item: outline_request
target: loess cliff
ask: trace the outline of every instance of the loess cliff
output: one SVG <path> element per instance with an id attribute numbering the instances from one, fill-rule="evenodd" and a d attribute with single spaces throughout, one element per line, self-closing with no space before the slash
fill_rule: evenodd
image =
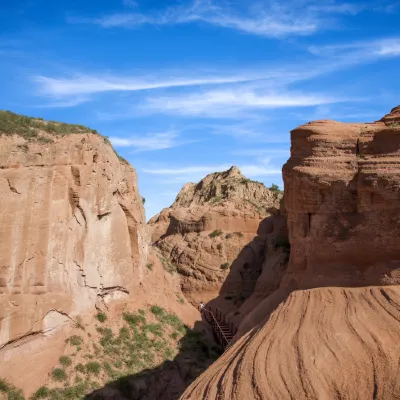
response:
<path id="1" fill-rule="evenodd" d="M 291 132 L 291 157 L 283 168 L 285 187 L 284 199 L 290 242 L 290 262 L 285 270 L 271 269 L 263 271 L 275 285 L 268 294 L 242 321 L 236 339 L 227 352 L 187 389 L 182 399 L 315 399 L 400 399 L 399 371 L 400 309 L 400 219 L 400 106 L 379 121 L 363 124 L 347 124 L 327 120 L 308 123 Z"/>

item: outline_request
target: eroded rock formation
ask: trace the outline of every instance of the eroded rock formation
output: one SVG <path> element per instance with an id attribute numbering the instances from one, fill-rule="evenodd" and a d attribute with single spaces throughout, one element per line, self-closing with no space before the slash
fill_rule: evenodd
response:
<path id="1" fill-rule="evenodd" d="M 141 197 L 138 192 L 136 174 L 129 164 L 119 159 L 106 139 L 95 133 L 75 133 L 67 135 L 50 135 L 44 131 L 39 140 L 29 140 L 20 135 L 0 135 L 0 359 L 0 376 L 10 376 L 10 367 L 24 351 L 17 347 L 25 344 L 29 354 L 36 353 L 44 357 L 47 349 L 51 349 L 51 344 L 44 342 L 35 347 L 30 341 L 55 335 L 60 328 L 87 312 L 94 313 L 95 307 L 102 308 L 114 299 L 126 299 L 140 282 L 146 262 L 147 244 L 145 220 Z M 28 380 L 40 366 L 21 378 Z M 21 368 L 14 373 L 21 376 Z"/>
<path id="2" fill-rule="evenodd" d="M 279 214 L 281 194 L 268 189 L 261 183 L 245 178 L 235 166 L 227 171 L 210 174 L 197 184 L 191 183 L 185 185 L 170 208 L 165 209 L 149 221 L 153 242 L 175 266 L 181 276 L 182 289 L 186 297 L 195 304 L 217 298 L 224 283 L 224 293 L 229 297 L 228 308 L 233 299 L 229 294 L 234 292 L 242 297 L 241 302 L 251 294 L 261 272 L 262 256 L 265 247 L 266 235 L 273 230 L 273 224 L 260 228 L 261 222 L 268 216 Z M 228 274 L 232 275 L 229 282 L 225 282 Z M 260 233 L 259 241 L 254 238 Z"/>
<path id="3" fill-rule="evenodd" d="M 381 120 L 370 124 L 347 124 L 331 121 L 317 121 L 306 124 L 292 131 L 291 157 L 283 169 L 285 185 L 285 204 L 291 249 L 289 265 L 285 271 L 265 271 L 278 284 L 269 294 L 242 322 L 234 345 L 186 391 L 182 399 L 239 399 L 246 398 L 269 399 L 364 399 L 368 398 L 387 399 L 400 398 L 399 369 L 400 350 L 397 344 L 400 338 L 399 250 L 400 246 L 400 184 L 400 116 L 398 107 Z"/>

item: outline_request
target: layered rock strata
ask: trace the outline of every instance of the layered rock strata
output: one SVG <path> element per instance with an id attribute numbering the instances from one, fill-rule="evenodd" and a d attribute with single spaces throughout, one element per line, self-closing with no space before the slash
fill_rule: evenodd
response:
<path id="1" fill-rule="evenodd" d="M 279 284 L 269 294 L 242 322 L 234 345 L 204 374 L 186 391 L 182 399 L 238 399 L 247 398 L 270 399 L 363 399 L 367 398 L 388 399 L 400 398 L 400 387 L 398 380 L 400 301 L 399 293 L 400 197 L 400 115 L 398 106 L 381 120 L 370 124 L 346 124 L 333 121 L 317 121 L 306 124 L 292 131 L 291 157 L 283 168 L 285 187 L 285 204 L 290 240 L 290 263 L 285 271 L 269 270 L 270 278 Z"/>

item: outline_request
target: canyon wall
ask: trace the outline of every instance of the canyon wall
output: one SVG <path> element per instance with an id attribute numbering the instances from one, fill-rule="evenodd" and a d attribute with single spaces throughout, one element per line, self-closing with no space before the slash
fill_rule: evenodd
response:
<path id="1" fill-rule="evenodd" d="M 400 106 L 381 120 L 370 124 L 346 124 L 333 121 L 317 121 L 306 124 L 292 131 L 291 157 L 283 168 L 285 187 L 284 199 L 290 239 L 290 260 L 286 270 L 272 269 L 265 271 L 276 284 L 267 297 L 242 321 L 235 342 L 222 357 L 188 388 L 181 399 L 239 399 L 246 398 L 271 399 L 364 399 L 368 398 L 387 399 L 400 398 L 398 361 L 400 357 L 399 341 L 400 301 L 399 281 L 400 275 L 400 219 Z"/>
<path id="2" fill-rule="evenodd" d="M 50 135 L 43 133 L 39 140 L 28 140 L 21 135 L 0 135 L 0 376 L 15 378 L 14 382 L 25 387 L 28 380 L 37 385 L 36 378 L 46 373 L 58 354 L 64 327 L 75 323 L 87 314 L 93 315 L 97 309 L 103 309 L 114 300 L 125 300 L 132 296 L 144 278 L 147 253 L 147 237 L 142 199 L 138 192 L 136 172 L 128 163 L 118 158 L 107 139 L 95 133 L 80 133 L 65 135 Z M 36 364 L 37 368 L 24 368 L 27 362 Z M 52 360 L 45 362 L 47 355 Z"/>

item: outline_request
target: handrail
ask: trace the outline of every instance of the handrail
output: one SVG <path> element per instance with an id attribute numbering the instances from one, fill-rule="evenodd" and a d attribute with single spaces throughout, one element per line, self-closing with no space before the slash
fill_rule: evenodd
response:
<path id="1" fill-rule="evenodd" d="M 216 316 L 211 310 L 211 307 L 204 307 L 203 311 L 205 315 L 206 320 L 211 323 L 211 324 L 214 329 L 214 331 L 222 343 L 221 344 L 225 347 L 229 345 L 229 341 L 225 335 L 219 323 L 219 319 L 228 327 L 230 332 L 233 336 L 238 331 L 231 320 L 228 325 L 226 322 L 225 316 L 222 312 L 217 306 L 215 312 Z"/>
<path id="2" fill-rule="evenodd" d="M 217 319 L 212 312 L 212 311 L 206 308 L 204 308 L 203 311 L 209 315 L 213 321 L 209 321 L 212 325 L 214 327 L 215 325 L 218 329 L 218 332 L 216 332 L 220 339 L 225 342 L 225 344 L 221 343 L 224 347 L 228 345 L 229 343 L 229 342 L 224 333 L 222 330 L 221 326 L 219 324 Z M 208 320 L 207 317 L 205 318 Z"/>

